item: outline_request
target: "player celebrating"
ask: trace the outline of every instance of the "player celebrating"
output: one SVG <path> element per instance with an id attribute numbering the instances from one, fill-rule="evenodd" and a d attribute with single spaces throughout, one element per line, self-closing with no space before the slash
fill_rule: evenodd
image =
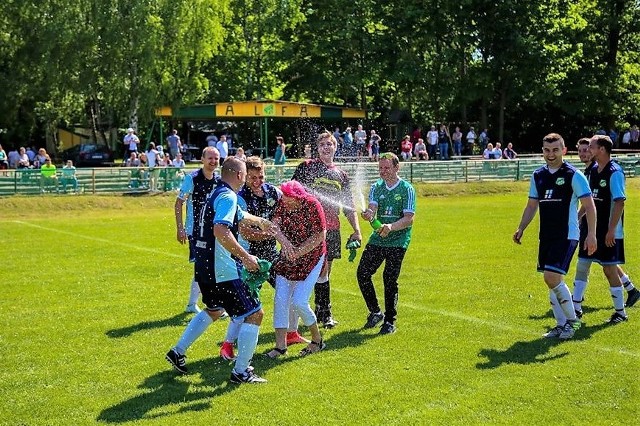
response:
<path id="1" fill-rule="evenodd" d="M 207 196 L 214 188 L 216 181 L 215 170 L 219 165 L 219 161 L 220 155 L 217 149 L 213 147 L 207 147 L 203 150 L 201 160 L 203 164 L 200 169 L 185 176 L 174 205 L 175 217 L 177 229 L 177 239 L 182 245 L 189 241 L 189 261 L 194 263 L 194 250 L 192 237 L 194 226 L 194 218 L 199 217 L 201 211 Z M 197 300 L 200 294 L 200 290 L 194 276 L 191 283 L 189 300 L 185 312 L 199 313 L 200 309 L 197 305 Z M 186 201 L 186 225 L 183 220 L 183 206 Z"/>
<path id="2" fill-rule="evenodd" d="M 540 221 L 538 263 L 537 270 L 544 273 L 544 280 L 549 289 L 549 296 L 557 325 L 547 333 L 544 337 L 558 337 L 564 340 L 572 338 L 582 324 L 576 316 L 570 292 L 564 279 L 579 241 L 579 233 L 577 203 L 578 198 L 585 210 L 588 227 L 588 231 L 584 245 L 586 252 L 592 254 L 596 248 L 596 239 L 595 234 L 596 218 L 595 207 L 586 177 L 572 166 L 563 161 L 563 156 L 566 152 L 564 141 L 560 134 L 552 133 L 543 138 L 543 154 L 546 165 L 536 170 L 531 177 L 528 203 L 524 209 L 520 223 L 513 236 L 513 242 L 520 244 L 524 231 L 540 208 Z"/>
<path id="3" fill-rule="evenodd" d="M 588 282 L 589 272 L 592 260 L 586 257 L 581 257 L 579 253 L 574 284 L 573 301 L 577 316 L 582 318 L 582 305 Z M 632 307 L 640 298 L 640 290 L 636 289 L 628 276 L 618 264 L 617 271 L 623 286 L 628 293 L 626 307 Z M 592 157 L 589 147 L 590 142 L 590 138 L 581 138 L 578 142 L 577 146 L 579 158 L 585 165 L 585 174 L 589 179 L 590 170 L 594 163 Z M 583 218 L 580 224 L 581 238 L 583 242 L 586 235 L 586 223 Z"/>
<path id="4" fill-rule="evenodd" d="M 337 167 L 333 162 L 337 147 L 337 141 L 329 131 L 325 130 L 317 136 L 318 158 L 305 161 L 299 165 L 295 171 L 292 179 L 298 181 L 319 200 L 325 213 L 327 230 L 326 236 L 327 260 L 318 280 L 315 286 L 315 313 L 318 321 L 323 323 L 325 328 L 333 328 L 336 324 L 331 311 L 329 278 L 333 259 L 341 259 L 341 240 L 339 215 L 341 207 L 354 231 L 348 240 L 361 242 L 362 238 L 355 210 L 353 198 L 351 191 L 349 178 L 346 173 Z"/>

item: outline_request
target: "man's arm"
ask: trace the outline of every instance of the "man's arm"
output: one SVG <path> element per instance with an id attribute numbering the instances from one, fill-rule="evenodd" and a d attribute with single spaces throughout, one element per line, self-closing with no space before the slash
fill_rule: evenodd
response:
<path id="1" fill-rule="evenodd" d="M 414 218 L 414 212 L 404 212 L 402 217 L 396 221 L 388 224 L 384 224 L 376 231 L 382 238 L 387 237 L 390 233 L 394 231 L 398 231 L 412 226 Z"/>
<path id="2" fill-rule="evenodd" d="M 250 254 L 240 245 L 227 225 L 223 224 L 214 224 L 214 235 L 216 239 L 222 246 L 225 249 L 234 256 L 242 261 L 245 268 L 250 271 L 255 271 L 259 269 L 256 257 Z"/>
<path id="3" fill-rule="evenodd" d="M 621 218 L 624 210 L 625 200 L 623 199 L 614 200 L 614 203 L 609 222 L 608 226 L 608 230 L 605 239 L 605 244 L 609 247 L 613 247 L 615 244 L 615 229 Z"/>
<path id="4" fill-rule="evenodd" d="M 535 216 L 539 205 L 539 200 L 533 198 L 529 198 L 522 215 L 520 223 L 518 227 L 513 236 L 513 241 L 518 244 L 521 244 L 521 239 L 523 235 L 524 231 L 528 226 Z"/>
<path id="5" fill-rule="evenodd" d="M 183 207 L 185 200 L 181 199 L 182 198 L 177 197 L 174 207 L 175 218 L 176 222 L 177 236 L 177 240 L 183 245 L 187 240 L 186 232 L 184 227 L 183 214 Z"/>
<path id="6" fill-rule="evenodd" d="M 597 218 L 596 213 L 596 209 L 593 198 L 591 195 L 584 197 L 580 198 L 581 206 L 581 210 L 584 209 L 586 217 L 588 228 L 588 233 L 584 245 L 584 249 L 587 250 L 588 255 L 593 254 L 596 250 L 597 246 L 596 235 L 596 224 Z"/>

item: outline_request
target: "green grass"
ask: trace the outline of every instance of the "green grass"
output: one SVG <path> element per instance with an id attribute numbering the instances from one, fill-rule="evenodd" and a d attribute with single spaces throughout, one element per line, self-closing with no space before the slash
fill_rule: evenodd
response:
<path id="1" fill-rule="evenodd" d="M 535 270 L 537 219 L 525 234 L 522 247 L 510 242 L 526 201 L 526 183 L 487 183 L 463 185 L 421 186 L 413 240 L 400 277 L 398 333 L 380 338 L 375 330 L 361 331 L 367 313 L 355 279 L 355 262 L 335 261 L 332 277 L 334 312 L 340 323 L 336 329 L 324 332 L 328 350 L 301 360 L 296 346 L 284 360 L 272 361 L 260 355 L 273 345 L 271 288 L 262 291 L 266 313 L 254 366 L 270 382 L 262 386 L 234 386 L 227 382 L 230 366 L 216 356 L 227 323 L 214 325 L 189 349 L 189 376 L 176 376 L 163 358 L 167 349 L 176 342 L 190 316 L 183 313 L 192 269 L 186 260 L 187 250 L 175 241 L 172 196 L 140 197 L 18 197 L 1 199 L 0 208 L 0 237 L 3 297 L 0 301 L 0 356 L 4 363 L 0 377 L 0 425 L 161 424 L 403 424 L 628 424 L 639 417 L 640 383 L 638 379 L 640 315 L 638 307 L 629 310 L 630 322 L 611 328 L 602 325 L 611 313 L 611 301 L 602 272 L 594 267 L 586 305 L 586 326 L 569 342 L 546 341 L 539 337 L 552 323 L 543 279 Z M 640 271 L 636 257 L 640 244 L 640 228 L 637 224 L 640 181 L 629 179 L 626 234 L 627 270 L 640 281 Z M 375 277 L 380 296 L 380 276 Z"/>

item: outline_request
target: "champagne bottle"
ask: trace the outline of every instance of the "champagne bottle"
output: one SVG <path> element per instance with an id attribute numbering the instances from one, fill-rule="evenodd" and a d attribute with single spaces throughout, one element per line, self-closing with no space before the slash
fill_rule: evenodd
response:
<path id="1" fill-rule="evenodd" d="M 373 229 L 374 230 L 378 230 L 382 225 L 382 223 L 375 217 L 370 220 L 370 224 Z"/>

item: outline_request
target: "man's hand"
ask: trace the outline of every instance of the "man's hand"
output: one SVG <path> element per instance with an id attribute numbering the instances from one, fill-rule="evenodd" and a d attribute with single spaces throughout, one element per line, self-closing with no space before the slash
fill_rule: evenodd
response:
<path id="1" fill-rule="evenodd" d="M 515 232 L 513 236 L 513 241 L 518 244 L 521 244 L 521 239 L 523 235 L 523 232 L 519 227 Z"/>
<path id="2" fill-rule="evenodd" d="M 185 229 L 183 227 L 179 227 L 177 231 L 177 239 L 180 244 L 185 244 L 187 240 L 187 237 Z"/>
<path id="3" fill-rule="evenodd" d="M 357 241 L 361 243 L 362 241 L 362 236 L 360 231 L 354 231 L 350 236 L 348 240 L 349 241 Z"/>
<path id="4" fill-rule="evenodd" d="M 392 230 L 392 224 L 384 224 L 376 231 L 380 236 L 380 237 L 384 238 L 388 236 Z"/>
<path id="5" fill-rule="evenodd" d="M 614 247 L 616 242 L 615 239 L 615 230 L 609 229 L 605 237 L 605 243 L 607 247 Z"/>
<path id="6" fill-rule="evenodd" d="M 592 255 L 596 251 L 597 247 L 597 242 L 595 234 L 588 234 L 585 240 L 584 244 L 584 248 L 587 252 L 588 255 Z"/>
<path id="7" fill-rule="evenodd" d="M 246 258 L 242 260 L 243 265 L 246 269 L 246 270 L 250 272 L 254 272 L 259 270 L 258 258 L 255 256 L 251 255 Z"/>

